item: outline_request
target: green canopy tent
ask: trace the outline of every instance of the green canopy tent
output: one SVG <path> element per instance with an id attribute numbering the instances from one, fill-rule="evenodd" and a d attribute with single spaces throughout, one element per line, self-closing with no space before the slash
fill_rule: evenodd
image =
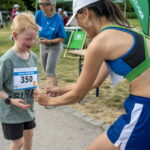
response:
<path id="1" fill-rule="evenodd" d="M 149 14 L 150 16 L 149 11 L 149 5 L 150 7 L 149 2 L 148 0 L 130 0 L 130 2 L 136 13 L 142 28 L 144 33 L 147 35 L 149 35 Z"/>
<path id="2" fill-rule="evenodd" d="M 150 1 L 148 0 L 129 0 L 138 18 L 140 24 L 144 33 L 147 35 L 149 35 L 149 18 L 150 14 L 149 7 L 150 6 L 149 3 Z M 113 2 L 118 3 L 125 3 L 124 8 L 124 15 L 126 11 L 126 0 L 112 0 Z"/>

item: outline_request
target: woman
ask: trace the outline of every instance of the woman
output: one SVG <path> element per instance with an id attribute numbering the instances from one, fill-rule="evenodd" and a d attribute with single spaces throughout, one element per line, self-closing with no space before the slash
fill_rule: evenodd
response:
<path id="1" fill-rule="evenodd" d="M 66 37 L 66 34 L 64 28 L 63 22 L 61 16 L 56 13 L 55 12 L 55 4 L 54 0 L 40 0 L 39 2 L 39 6 L 41 10 L 37 11 L 36 16 L 35 14 L 36 21 L 38 25 L 39 29 L 40 47 L 41 59 L 42 65 L 48 77 L 48 79 L 50 83 L 50 85 L 55 86 L 57 86 L 57 79 L 55 71 L 56 69 L 56 65 L 63 47 L 62 43 Z"/>
<path id="2" fill-rule="evenodd" d="M 75 16 L 77 21 L 77 22 L 89 35 L 93 39 L 89 45 L 85 56 L 83 69 L 77 82 L 77 83 L 71 86 L 67 86 L 62 88 L 49 88 L 47 92 L 50 92 L 52 96 L 61 95 L 57 97 L 48 97 L 47 95 L 41 94 L 38 91 L 35 93 L 36 99 L 41 105 L 62 105 L 74 103 L 83 99 L 87 92 L 93 87 L 97 87 L 103 82 L 107 75 L 107 71 L 106 66 L 104 62 L 106 62 L 110 69 L 115 73 L 125 77 L 129 82 L 129 92 L 130 94 L 124 104 L 125 109 L 126 113 L 118 118 L 113 125 L 111 125 L 107 132 L 100 136 L 95 140 L 92 143 L 87 150 L 149 150 L 150 146 L 150 132 L 149 128 L 150 116 L 149 110 L 150 106 L 150 91 L 149 93 L 150 85 L 150 66 L 148 52 L 146 46 L 145 37 L 144 39 L 143 35 L 133 31 L 129 24 L 123 16 L 118 7 L 113 3 L 109 0 L 73 0 L 73 9 L 74 13 L 69 23 L 75 23 Z"/>

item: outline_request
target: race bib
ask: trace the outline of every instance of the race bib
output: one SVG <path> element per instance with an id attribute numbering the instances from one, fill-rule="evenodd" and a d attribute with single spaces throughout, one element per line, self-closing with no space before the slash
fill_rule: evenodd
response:
<path id="1" fill-rule="evenodd" d="M 14 77 L 13 89 L 15 90 L 19 90 L 32 89 L 37 87 L 37 67 L 31 67 L 27 68 L 14 68 L 13 79 Z"/>

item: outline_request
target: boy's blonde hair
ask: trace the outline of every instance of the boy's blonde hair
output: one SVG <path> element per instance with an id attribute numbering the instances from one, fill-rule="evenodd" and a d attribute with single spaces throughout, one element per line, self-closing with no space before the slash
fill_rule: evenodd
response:
<path id="1" fill-rule="evenodd" d="M 31 28 L 35 30 L 36 31 L 38 31 L 38 27 L 35 21 L 35 20 L 34 16 L 30 13 L 22 13 L 18 15 L 13 19 L 13 21 L 11 26 L 11 30 L 14 32 L 20 33 L 29 28 Z"/>

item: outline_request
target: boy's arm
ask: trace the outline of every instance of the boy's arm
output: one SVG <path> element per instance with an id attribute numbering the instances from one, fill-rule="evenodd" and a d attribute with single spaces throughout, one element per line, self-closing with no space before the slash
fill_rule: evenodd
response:
<path id="1" fill-rule="evenodd" d="M 9 98 L 8 97 L 8 94 L 2 90 L 0 90 L 0 98 L 5 99 Z"/>
<path id="2" fill-rule="evenodd" d="M 0 98 L 2 98 L 5 102 L 5 103 L 9 105 L 10 104 L 11 105 L 13 105 L 22 109 L 27 109 L 31 106 L 28 104 L 24 104 L 24 100 L 22 99 L 18 99 L 10 98 L 9 96 L 5 91 L 1 90 L 0 91 Z M 9 99 L 9 103 L 8 102 Z"/>

